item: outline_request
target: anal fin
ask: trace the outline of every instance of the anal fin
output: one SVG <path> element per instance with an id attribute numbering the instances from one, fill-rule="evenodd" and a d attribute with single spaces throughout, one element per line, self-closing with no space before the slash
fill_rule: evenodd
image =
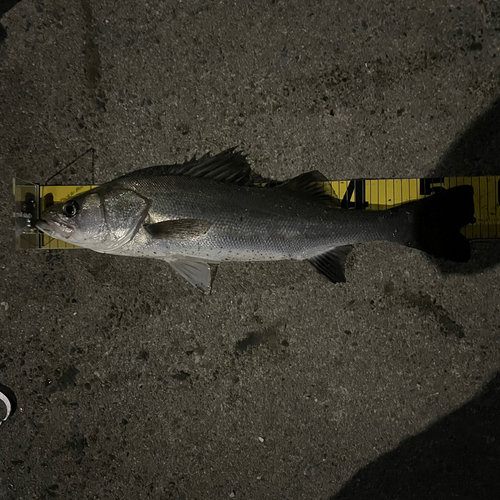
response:
<path id="1" fill-rule="evenodd" d="M 354 246 L 350 245 L 345 245 L 336 247 L 323 254 L 314 257 L 308 260 L 317 270 L 320 273 L 326 276 L 332 283 L 344 282 L 346 281 L 345 274 L 345 263 L 348 255 Z"/>
<path id="2" fill-rule="evenodd" d="M 173 269 L 191 284 L 206 293 L 210 293 L 213 279 L 217 269 L 217 263 L 209 263 L 202 261 L 186 259 L 185 260 L 179 259 L 181 260 L 171 260 L 167 261 Z"/>

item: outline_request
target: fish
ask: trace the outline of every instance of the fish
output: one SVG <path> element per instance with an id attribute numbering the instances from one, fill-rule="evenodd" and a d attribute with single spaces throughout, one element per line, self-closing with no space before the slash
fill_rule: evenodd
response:
<path id="1" fill-rule="evenodd" d="M 232 148 L 213 156 L 208 154 L 181 164 L 152 166 L 128 173 L 63 202 L 48 206 L 34 225 L 49 236 L 101 253 L 159 259 L 166 262 L 192 285 L 206 292 L 210 291 L 217 265 L 225 261 L 254 261 L 307 260 L 332 283 L 345 282 L 345 262 L 354 245 L 361 242 L 386 241 L 420 250 L 437 258 L 460 262 L 468 261 L 471 255 L 470 244 L 459 229 L 474 221 L 473 186 L 459 186 L 386 210 L 372 211 L 341 208 L 339 198 L 325 193 L 325 176 L 318 171 L 307 172 L 286 181 L 274 181 L 261 177 L 252 170 L 242 152 Z"/>

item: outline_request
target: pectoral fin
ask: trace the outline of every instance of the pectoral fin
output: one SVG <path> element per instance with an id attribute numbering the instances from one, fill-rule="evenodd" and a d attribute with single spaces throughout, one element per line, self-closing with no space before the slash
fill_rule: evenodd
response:
<path id="1" fill-rule="evenodd" d="M 154 239 L 174 239 L 191 238 L 201 236 L 208 232 L 211 226 L 209 221 L 202 219 L 178 219 L 176 220 L 169 220 L 151 224 L 145 224 L 144 226 Z"/>
<path id="2" fill-rule="evenodd" d="M 194 286 L 200 289 L 206 293 L 210 292 L 213 278 L 214 279 L 217 268 L 217 264 L 210 264 L 204 261 L 188 260 L 176 260 L 172 261 L 168 261 L 172 268 Z"/>

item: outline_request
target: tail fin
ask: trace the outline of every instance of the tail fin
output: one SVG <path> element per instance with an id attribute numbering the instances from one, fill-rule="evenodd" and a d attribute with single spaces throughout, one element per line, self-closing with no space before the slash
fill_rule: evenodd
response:
<path id="1" fill-rule="evenodd" d="M 442 191 L 427 198 L 398 207 L 396 210 L 409 216 L 411 228 L 408 239 L 404 243 L 409 246 L 419 249 L 438 258 L 442 258 L 457 262 L 465 262 L 469 260 L 471 255 L 469 242 L 460 231 L 463 226 L 475 222 L 474 211 L 473 186 L 464 185 Z"/>

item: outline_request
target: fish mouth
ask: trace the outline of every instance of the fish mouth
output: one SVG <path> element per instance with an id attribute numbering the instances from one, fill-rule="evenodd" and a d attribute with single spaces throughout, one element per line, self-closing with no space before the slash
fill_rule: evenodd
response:
<path id="1" fill-rule="evenodd" d="M 59 221 L 51 220 L 37 219 L 34 224 L 37 229 L 50 236 L 56 238 L 61 238 L 68 239 L 73 232 L 73 228 Z"/>
<path id="2" fill-rule="evenodd" d="M 39 219 L 34 222 L 35 227 L 40 230 L 40 231 L 45 232 L 51 231 L 51 227 L 47 221 L 42 219 Z"/>

